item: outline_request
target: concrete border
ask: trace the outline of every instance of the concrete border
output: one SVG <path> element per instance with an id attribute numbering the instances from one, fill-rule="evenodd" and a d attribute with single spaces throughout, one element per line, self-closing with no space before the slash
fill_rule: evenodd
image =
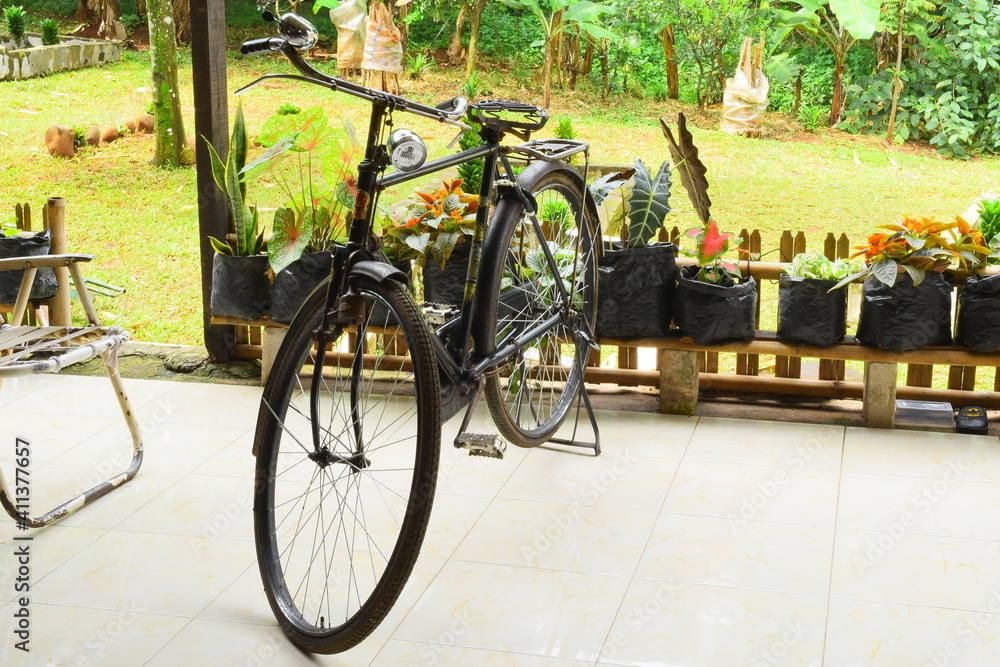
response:
<path id="1" fill-rule="evenodd" d="M 119 60 L 121 55 L 121 44 L 114 42 L 94 39 L 61 37 L 60 39 L 72 39 L 73 43 L 65 43 L 14 50 L 0 50 L 0 81 L 20 80 L 52 74 L 57 72 L 107 64 Z"/>

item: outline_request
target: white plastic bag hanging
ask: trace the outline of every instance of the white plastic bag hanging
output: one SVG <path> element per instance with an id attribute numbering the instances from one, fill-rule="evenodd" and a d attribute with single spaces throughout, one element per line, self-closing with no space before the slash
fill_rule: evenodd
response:
<path id="1" fill-rule="evenodd" d="M 367 10 L 364 0 L 346 0 L 342 5 L 330 11 L 331 22 L 338 28 L 338 39 L 337 62 L 339 68 L 344 69 L 359 68 L 362 62 L 365 36 Z"/>
<path id="2" fill-rule="evenodd" d="M 746 38 L 742 49 L 740 63 L 733 77 L 726 80 L 723 103 L 723 111 L 720 130 L 732 134 L 741 134 L 745 136 L 758 137 L 762 136 L 763 115 L 768 103 L 769 83 L 760 66 L 762 51 L 761 47 L 753 48 L 751 38 Z"/>
<path id="3" fill-rule="evenodd" d="M 403 50 L 400 31 L 395 25 L 392 19 L 391 11 L 380 2 L 374 2 L 368 17 L 362 68 L 366 70 L 386 72 L 392 74 L 399 74 L 402 70 Z"/>

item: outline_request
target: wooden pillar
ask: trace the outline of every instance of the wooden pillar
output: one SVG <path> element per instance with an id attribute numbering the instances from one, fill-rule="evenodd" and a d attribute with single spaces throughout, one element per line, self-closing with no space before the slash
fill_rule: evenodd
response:
<path id="1" fill-rule="evenodd" d="M 44 212 L 44 220 L 51 235 L 50 248 L 50 254 L 66 254 L 68 250 L 68 245 L 65 221 L 65 214 L 66 200 L 61 197 L 52 197 L 47 200 Z M 69 271 L 67 267 L 55 267 L 53 270 L 59 286 L 56 294 L 49 304 L 49 323 L 56 326 L 69 326 L 71 322 L 71 305 Z"/>
<path id="2" fill-rule="evenodd" d="M 193 93 L 195 108 L 195 124 L 200 245 L 203 309 L 203 323 L 206 348 L 213 361 L 227 361 L 233 352 L 234 334 L 231 326 L 210 324 L 210 301 L 214 252 L 208 240 L 209 235 L 222 239 L 230 231 L 228 205 L 214 183 L 206 141 L 210 142 L 224 159 L 228 151 L 229 132 L 226 69 L 226 35 L 224 2 L 209 0 L 191 0 Z"/>
<path id="3" fill-rule="evenodd" d="M 893 428 L 897 382 L 897 364 L 880 362 L 865 362 L 863 412 L 865 426 L 872 428 Z"/>
<path id="4" fill-rule="evenodd" d="M 699 353 L 695 351 L 681 350 L 661 349 L 659 353 L 660 391 L 660 403 L 659 412 L 673 414 L 694 415 L 697 404 L 699 385 Z"/>

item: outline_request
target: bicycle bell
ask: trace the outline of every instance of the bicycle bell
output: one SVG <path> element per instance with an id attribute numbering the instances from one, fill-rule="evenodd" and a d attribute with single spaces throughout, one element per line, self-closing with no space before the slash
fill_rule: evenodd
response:
<path id="1" fill-rule="evenodd" d="M 409 172 L 420 168 L 427 159 L 427 149 L 421 138 L 413 131 L 402 127 L 391 132 L 387 141 L 387 147 L 392 163 L 397 170 L 404 172 Z"/>
<path id="2" fill-rule="evenodd" d="M 303 18 L 293 13 L 285 13 L 277 22 L 279 26 L 279 32 L 282 38 L 295 48 L 304 50 L 312 48 L 316 44 L 318 37 L 318 32 L 312 24 Z M 273 20 L 273 13 L 269 19 L 265 14 L 265 20 Z"/>

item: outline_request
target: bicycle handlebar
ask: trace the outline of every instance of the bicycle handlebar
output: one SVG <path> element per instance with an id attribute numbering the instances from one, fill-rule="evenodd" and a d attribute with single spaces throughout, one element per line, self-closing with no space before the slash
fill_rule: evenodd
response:
<path id="1" fill-rule="evenodd" d="M 465 131 L 471 130 L 470 126 L 460 120 L 465 114 L 468 108 L 468 101 L 460 97 L 453 98 L 434 107 L 428 106 L 414 102 L 400 96 L 365 87 L 346 80 L 324 74 L 315 69 L 304 60 L 298 50 L 286 40 L 277 38 L 251 39 L 243 43 L 240 49 L 242 54 L 248 55 L 279 50 L 303 76 L 285 75 L 266 75 L 237 90 L 238 95 L 268 78 L 291 78 L 322 86 L 372 102 L 381 100 L 392 110 L 404 111 L 459 127 Z"/>
<path id="2" fill-rule="evenodd" d="M 241 55 L 250 55 L 258 53 L 279 50 L 283 47 L 283 40 L 272 38 L 264 38 L 262 39 L 255 39 L 249 40 L 243 43 L 240 48 Z"/>

